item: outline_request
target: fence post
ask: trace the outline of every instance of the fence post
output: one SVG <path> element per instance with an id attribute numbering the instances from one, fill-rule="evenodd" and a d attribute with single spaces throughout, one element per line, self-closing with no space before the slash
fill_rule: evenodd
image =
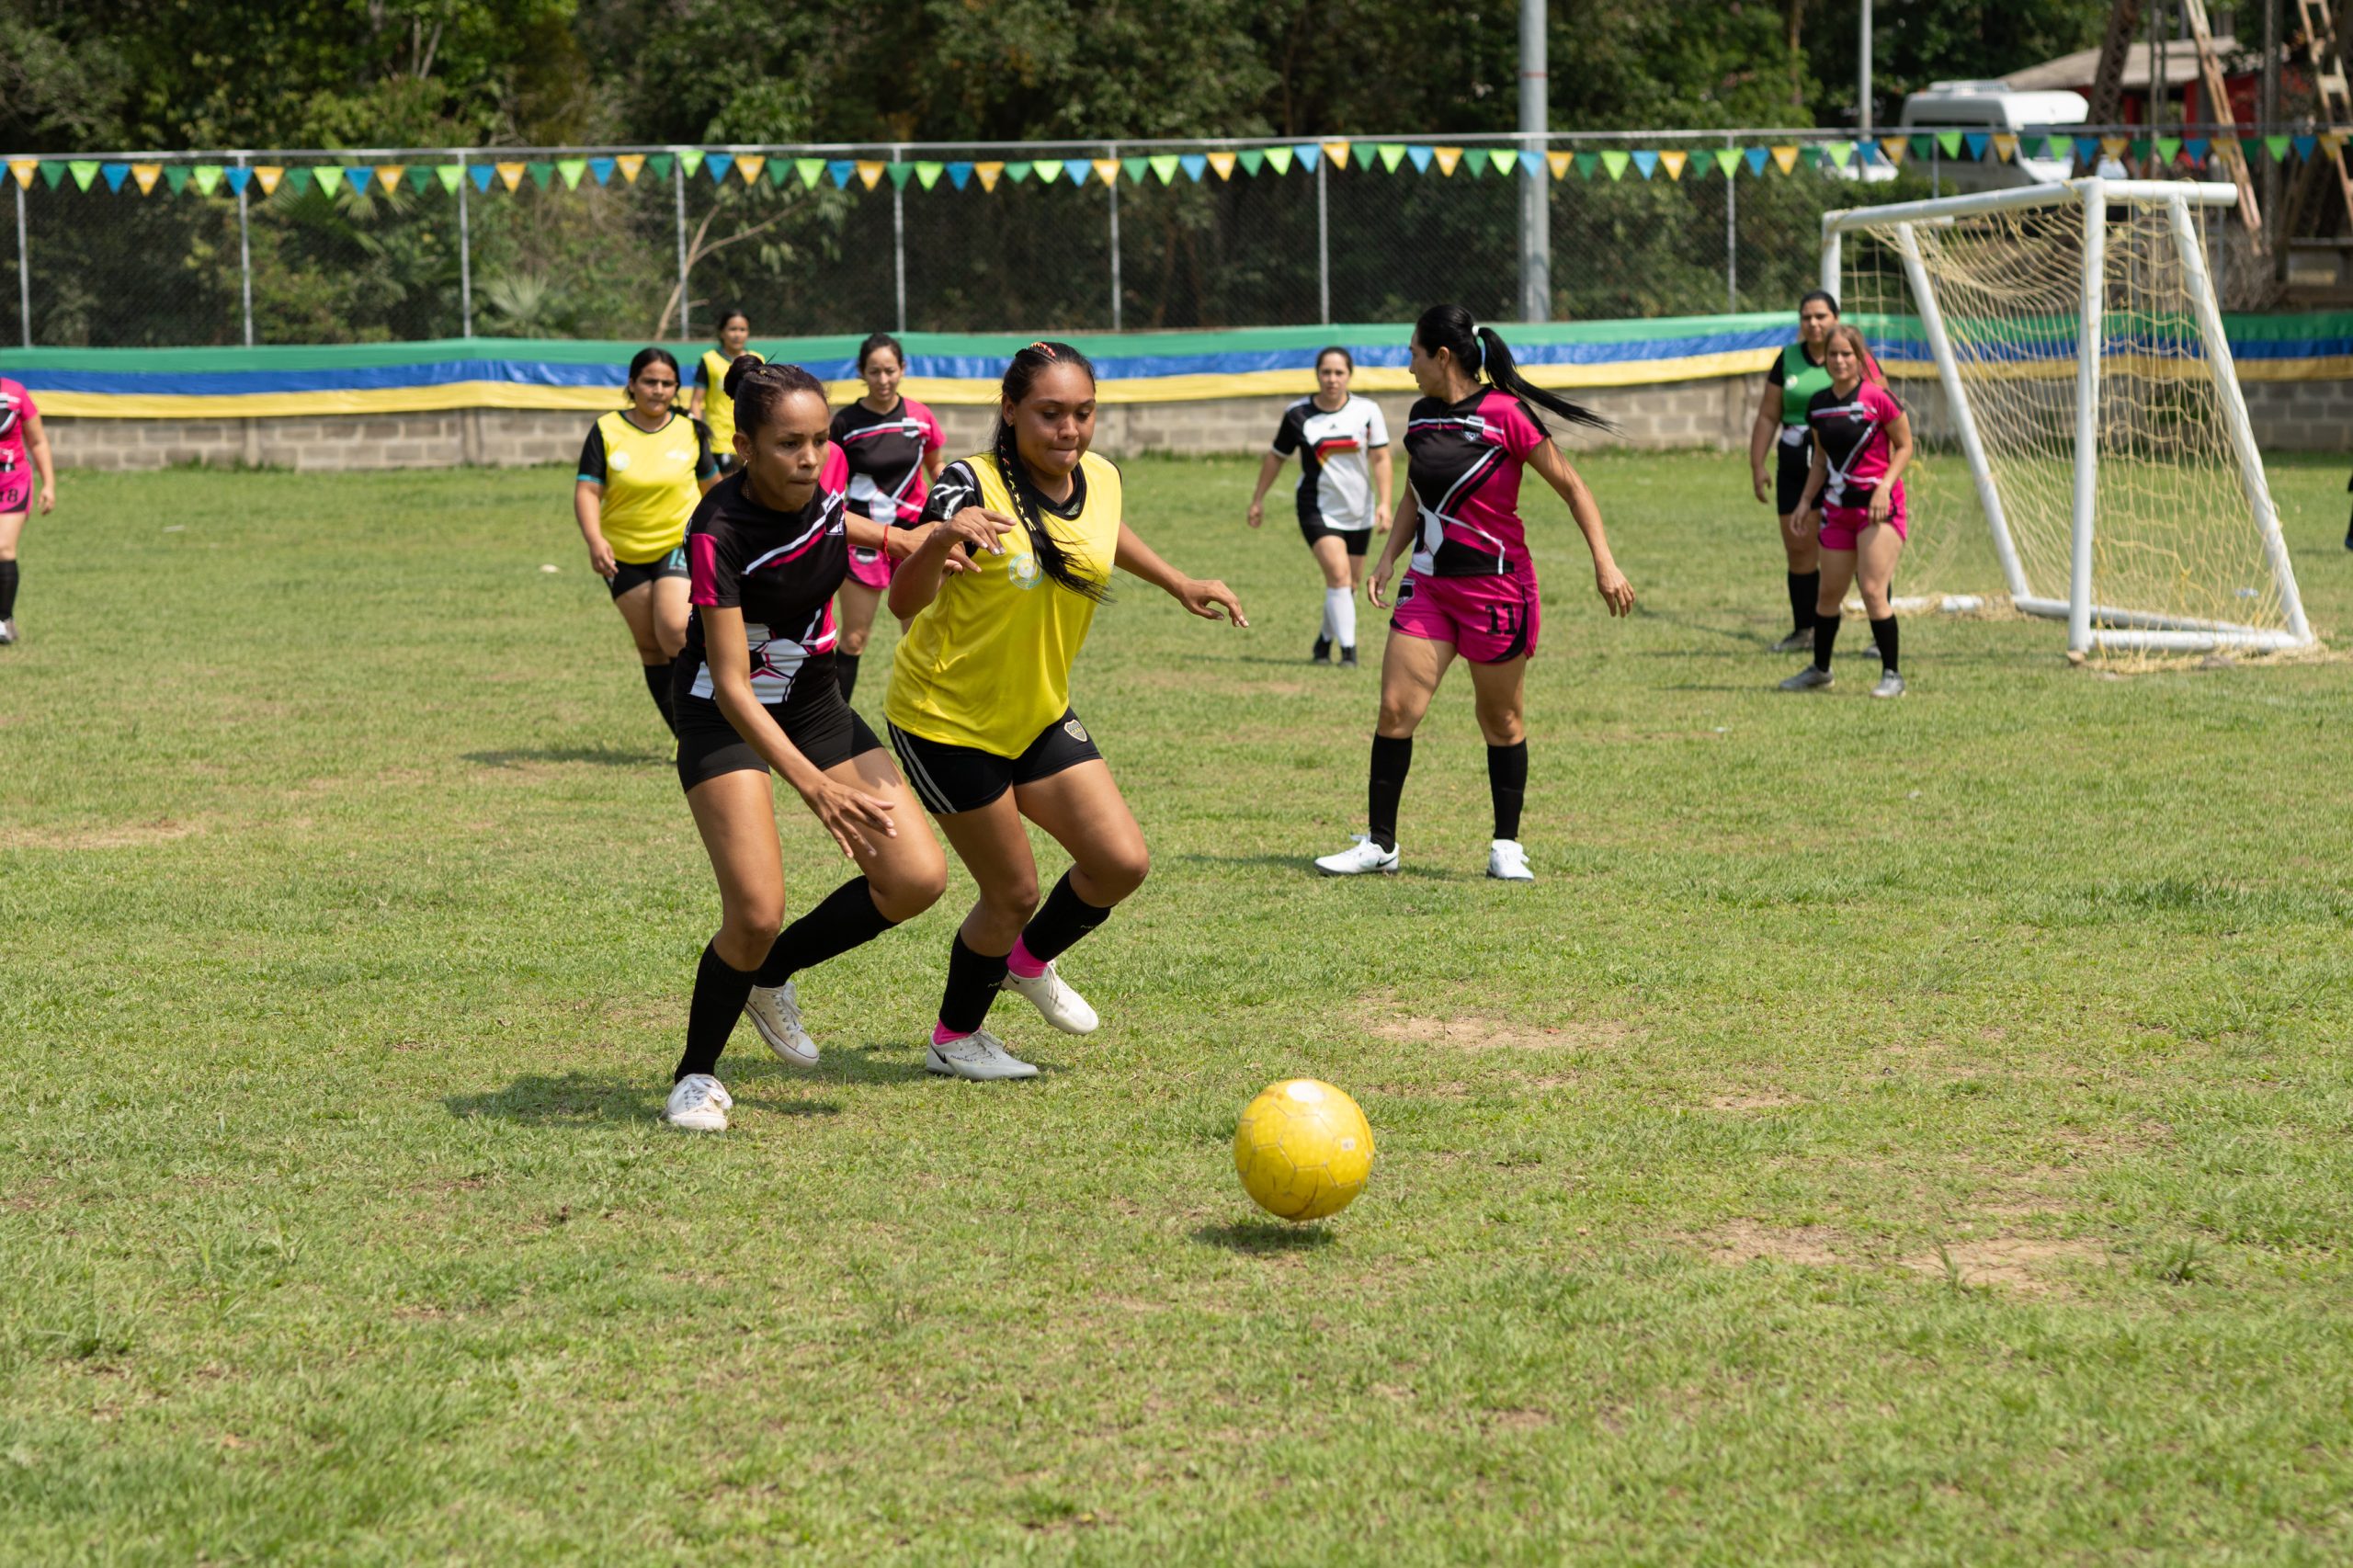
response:
<path id="1" fill-rule="evenodd" d="M 246 185 L 241 182 L 236 193 L 240 234 L 241 288 L 244 343 L 247 347 L 254 347 L 256 342 L 253 299 L 248 199 Z M 238 167 L 243 170 L 246 165 L 246 155 L 241 153 L 237 158 Z"/>
<path id="2" fill-rule="evenodd" d="M 459 158 L 458 206 L 460 270 L 461 337 L 472 338 L 473 335 L 472 315 L 470 210 L 467 187 L 469 183 L 466 155 L 461 152 Z"/>
<path id="3" fill-rule="evenodd" d="M 676 201 L 676 229 L 679 285 L 678 339 L 685 340 L 688 335 L 689 286 L 685 195 L 686 170 L 684 159 L 674 157 L 674 187 Z"/>
<path id="4" fill-rule="evenodd" d="M 1739 160 L 1724 172 L 1725 198 L 1725 232 L 1727 271 L 1727 313 L 1738 313 L 1737 292 L 1738 286 L 1737 268 L 1736 187 Z M 1736 144 L 1728 141 L 1728 148 L 1736 148 Z"/>
<path id="5" fill-rule="evenodd" d="M 1108 194 L 1109 274 L 1111 291 L 1111 330 L 1116 333 L 1122 330 L 1123 313 L 1119 193 L 1116 174 L 1106 182 Z M 1107 144 L 1107 155 L 1116 164 L 1118 156 L 1116 142 Z"/>
<path id="6" fill-rule="evenodd" d="M 904 187 L 903 181 L 893 180 L 892 205 L 896 331 L 903 334 L 908 330 L 906 305 L 906 263 L 904 207 Z M 891 149 L 892 163 L 896 164 L 904 159 L 904 148 L 894 143 Z"/>
<path id="7" fill-rule="evenodd" d="M 20 319 L 23 347 L 28 349 L 33 346 L 29 297 L 29 265 L 28 250 L 25 187 L 19 182 L 15 194 L 18 257 Z"/>
<path id="8" fill-rule="evenodd" d="M 1329 160 L 1328 155 L 1318 159 L 1316 170 L 1319 306 L 1319 324 L 1329 325 L 1332 321 L 1330 285 L 1328 205 L 1326 180 Z"/>

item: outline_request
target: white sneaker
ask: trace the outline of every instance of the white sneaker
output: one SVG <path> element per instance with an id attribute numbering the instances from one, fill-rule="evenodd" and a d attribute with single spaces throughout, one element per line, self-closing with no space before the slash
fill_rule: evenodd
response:
<path id="1" fill-rule="evenodd" d="M 998 1040 L 984 1029 L 942 1043 L 934 1042 L 927 1049 L 925 1065 L 927 1072 L 979 1082 L 997 1081 L 1037 1076 L 1038 1068 L 1011 1055 Z"/>
<path id="2" fill-rule="evenodd" d="M 674 1085 L 665 1108 L 664 1119 L 675 1127 L 691 1131 L 722 1131 L 728 1127 L 726 1111 L 732 1108 L 732 1097 L 714 1075 L 692 1073 Z"/>
<path id="3" fill-rule="evenodd" d="M 1098 1028 L 1098 1016 L 1087 1002 L 1060 979 L 1054 964 L 1050 961 L 1040 975 L 1025 979 L 1008 971 L 1000 988 L 1019 994 L 1032 1003 L 1048 1024 L 1063 1032 L 1074 1035 L 1088 1035 Z"/>
<path id="4" fill-rule="evenodd" d="M 815 1066 L 819 1061 L 819 1049 L 805 1028 L 797 1002 L 793 983 L 788 981 L 782 987 L 753 987 L 744 1010 L 765 1042 L 778 1058 L 795 1066 Z"/>
<path id="5" fill-rule="evenodd" d="M 1486 874 L 1491 879 L 1516 881 L 1535 881 L 1523 846 L 1516 840 L 1496 839 L 1492 841 Z"/>
<path id="6" fill-rule="evenodd" d="M 1314 867 L 1325 876 L 1347 876 L 1373 873 L 1394 874 L 1399 870 L 1400 858 L 1398 849 L 1382 849 L 1367 835 L 1358 835 L 1350 848 L 1315 859 Z"/>

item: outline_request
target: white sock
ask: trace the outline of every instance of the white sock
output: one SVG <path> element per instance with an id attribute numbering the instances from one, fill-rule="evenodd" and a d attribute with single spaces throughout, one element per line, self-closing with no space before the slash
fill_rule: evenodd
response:
<path id="1" fill-rule="evenodd" d="M 1356 644 L 1354 595 L 1352 589 L 1342 587 L 1326 589 L 1324 614 L 1325 635 L 1332 638 L 1341 648 L 1353 648 Z"/>

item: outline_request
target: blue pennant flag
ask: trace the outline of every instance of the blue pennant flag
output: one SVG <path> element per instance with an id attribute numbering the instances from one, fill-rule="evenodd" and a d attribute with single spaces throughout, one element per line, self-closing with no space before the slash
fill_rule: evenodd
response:
<path id="1" fill-rule="evenodd" d="M 733 168 L 734 159 L 731 154 L 711 154 L 706 160 L 704 166 L 715 184 L 722 184 Z"/>
<path id="2" fill-rule="evenodd" d="M 485 193 L 489 191 L 495 175 L 494 165 L 486 164 L 466 165 L 466 174 L 478 189 Z"/>
<path id="3" fill-rule="evenodd" d="M 2099 149 L 2098 140 L 2095 138 L 2078 138 L 2074 140 L 2074 150 L 2076 160 L 2086 165 L 2096 165 Z"/>
<path id="4" fill-rule="evenodd" d="M 1983 160 L 1990 142 L 1989 133 L 1972 132 L 1965 134 L 1963 141 L 1972 160 Z"/>
<path id="5" fill-rule="evenodd" d="M 2203 165 L 2211 149 L 2211 139 L 2201 137 L 2187 139 L 2184 143 L 2184 150 L 2193 163 Z"/>
<path id="6" fill-rule="evenodd" d="M 1063 170 L 1074 186 L 1083 186 L 1093 173 L 1092 165 L 1088 160 L 1073 158 L 1063 161 Z"/>
<path id="7" fill-rule="evenodd" d="M 2291 144 L 2298 159 L 2309 160 L 2313 154 L 2317 146 L 2317 135 L 2298 135 L 2291 138 Z"/>
<path id="8" fill-rule="evenodd" d="M 1180 166 L 1192 181 L 1199 183 L 1208 167 L 1208 159 L 1203 153 L 1182 154 L 1179 159 Z"/>
<path id="9" fill-rule="evenodd" d="M 1651 178 L 1658 164 L 1658 153 L 1654 151 L 1637 150 L 1631 153 L 1631 160 L 1644 179 Z"/>
<path id="10" fill-rule="evenodd" d="M 1433 149 L 1428 146 L 1409 144 L 1406 149 L 1407 157 L 1413 164 L 1417 173 L 1426 173 L 1434 158 Z"/>
<path id="11" fill-rule="evenodd" d="M 252 170 L 243 167 L 232 167 L 224 171 L 224 176 L 233 194 L 243 194 L 252 178 Z"/>
<path id="12" fill-rule="evenodd" d="M 963 190 L 973 174 L 973 165 L 971 161 L 949 162 L 946 165 L 946 171 L 955 190 Z"/>
<path id="13" fill-rule="evenodd" d="M 101 165 L 100 173 L 106 180 L 110 191 L 119 192 L 130 173 L 129 164 L 108 163 Z"/>
<path id="14" fill-rule="evenodd" d="M 1321 160 L 1321 149 L 1313 143 L 1295 144 L 1291 151 L 1302 168 L 1309 173 L 1315 172 Z"/>
<path id="15" fill-rule="evenodd" d="M 1545 169 L 1545 161 L 1541 153 L 1523 149 L 1518 155 L 1519 165 L 1522 173 L 1531 177 L 1540 176 Z"/>
<path id="16" fill-rule="evenodd" d="M 1765 147 L 1752 147 L 1745 150 L 1743 156 L 1753 175 L 1762 176 L 1769 153 Z"/>
<path id="17" fill-rule="evenodd" d="M 344 168 L 343 175 L 347 187 L 354 195 L 366 195 L 369 190 L 373 182 L 372 170 L 359 166 L 351 166 Z"/>
<path id="18" fill-rule="evenodd" d="M 851 160 L 834 160 L 827 163 L 825 170 L 838 188 L 846 188 L 855 174 L 855 163 Z"/>
<path id="19" fill-rule="evenodd" d="M 602 186 L 608 183 L 616 167 L 615 158 L 608 156 L 587 159 L 587 168 L 597 185 Z"/>

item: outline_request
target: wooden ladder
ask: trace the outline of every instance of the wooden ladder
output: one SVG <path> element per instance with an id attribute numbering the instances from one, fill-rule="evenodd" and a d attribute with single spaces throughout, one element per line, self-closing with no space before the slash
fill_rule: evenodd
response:
<path id="1" fill-rule="evenodd" d="M 2183 12 L 2188 20 L 2200 66 L 2202 83 L 2209 100 L 2207 119 L 2219 130 L 2225 128 L 2235 142 L 2238 136 L 2234 110 L 2202 0 L 2180 0 Z M 2254 256 L 2268 255 L 2266 234 L 2251 178 L 2250 168 L 2242 145 L 2239 154 L 2222 159 L 2230 169 L 2237 194 L 2237 210 Z M 2341 94 L 2344 85 L 2340 75 L 2337 85 Z"/>
<path id="2" fill-rule="evenodd" d="M 2324 130 L 2344 131 L 2353 127 L 2353 93 L 2348 93 L 2347 81 L 2330 8 L 2325 0 L 2296 0 L 2298 21 L 2313 71 Z M 2348 173 L 2347 150 L 2343 146 L 2329 162 L 2346 208 L 2348 222 L 2353 224 L 2353 173 Z"/>

